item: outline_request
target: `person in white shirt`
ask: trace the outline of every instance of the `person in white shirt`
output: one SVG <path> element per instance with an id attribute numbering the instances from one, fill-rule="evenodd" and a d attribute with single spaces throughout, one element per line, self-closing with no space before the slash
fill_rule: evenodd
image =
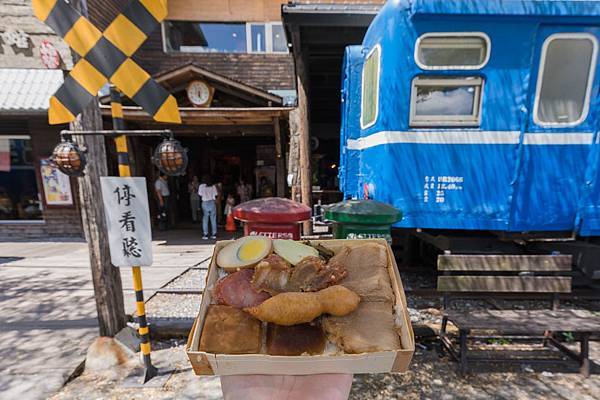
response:
<path id="1" fill-rule="evenodd" d="M 218 194 L 217 188 L 213 183 L 211 177 L 208 175 L 204 175 L 202 181 L 203 183 L 199 186 L 198 193 L 202 201 L 203 219 L 202 217 L 203 235 L 203 239 L 207 241 L 209 232 L 208 228 L 209 218 L 211 223 L 212 233 L 211 238 L 216 240 L 217 230 L 217 212 L 216 201 Z"/>
<path id="2" fill-rule="evenodd" d="M 160 173 L 159 178 L 155 182 L 155 191 L 158 202 L 158 209 L 159 213 L 158 215 L 159 229 L 162 230 L 166 230 L 168 226 L 168 209 L 170 194 L 168 183 L 168 178 L 166 174 Z"/>

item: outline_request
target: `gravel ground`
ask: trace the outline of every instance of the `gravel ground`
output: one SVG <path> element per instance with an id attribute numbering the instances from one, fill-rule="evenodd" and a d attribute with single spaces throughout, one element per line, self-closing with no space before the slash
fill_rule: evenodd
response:
<path id="1" fill-rule="evenodd" d="M 196 317 L 200 306 L 201 296 L 197 294 L 180 294 L 158 293 L 146 303 L 146 312 L 151 323 L 153 318 L 180 318 L 187 319 Z"/>
<path id="2" fill-rule="evenodd" d="M 165 286 L 165 289 L 184 289 L 203 290 L 205 285 L 206 275 L 207 277 L 208 270 L 203 268 L 191 268 L 178 277 L 176 279 Z"/>
<path id="3" fill-rule="evenodd" d="M 355 375 L 350 400 L 401 399 L 493 399 L 504 400 L 523 399 L 600 400 L 600 368 L 594 367 L 592 378 L 586 379 L 577 374 L 577 365 L 560 363 L 546 370 L 538 369 L 528 365 L 486 365 L 475 368 L 478 373 L 464 378 L 457 373 L 457 364 L 439 352 L 439 342 L 431 336 L 421 338 L 408 373 L 400 374 Z M 52 400 L 89 399 L 221 399 L 220 381 L 217 377 L 195 377 L 184 352 L 184 342 L 180 340 L 167 340 L 153 343 L 153 355 L 163 367 L 177 369 L 162 389 L 128 389 L 122 387 L 119 379 L 139 369 L 137 362 L 132 361 L 116 375 L 90 375 L 86 373 L 69 384 Z M 196 294 L 172 294 L 158 293 L 147 304 L 148 318 L 195 318 L 200 304 L 201 296 Z M 407 294 L 408 308 L 413 325 L 428 326 L 435 330 L 441 323 L 441 299 L 417 297 Z M 550 302 L 535 300 L 498 300 L 489 301 L 473 299 L 453 300 L 451 308 L 465 311 L 494 308 L 511 309 L 548 309 Z M 170 283 L 166 288 L 203 290 L 207 270 L 199 268 L 192 268 Z M 406 289 L 435 288 L 435 277 L 414 273 L 403 274 L 403 281 Z M 586 309 L 600 312 L 600 301 L 583 301 L 561 301 L 561 308 Z M 600 343 L 591 343 L 591 358 L 600 363 Z M 523 348 L 513 345 L 515 350 Z"/>
<path id="4" fill-rule="evenodd" d="M 457 374 L 457 364 L 446 357 L 440 357 L 436 345 L 416 350 L 409 372 L 402 374 L 355 375 L 350 400 L 379 400 L 388 399 L 419 400 L 468 400 L 490 399 L 495 400 L 574 400 L 600 400 L 600 370 L 596 369 L 595 374 L 587 379 L 576 373 L 574 367 L 557 366 L 553 372 L 539 370 L 535 372 L 529 365 L 509 369 L 500 365 L 501 373 L 480 368 L 477 373 L 464 378 Z M 222 398 L 219 378 L 194 376 L 185 354 L 182 341 L 162 341 L 153 343 L 153 360 L 160 370 L 176 369 L 163 388 L 123 388 L 122 379 L 130 374 L 141 374 L 137 360 L 132 360 L 116 371 L 102 374 L 85 373 L 68 384 L 50 400 L 103 399 L 194 399 L 209 400 Z M 600 343 L 592 343 L 591 354 L 596 361 L 600 360 Z"/>

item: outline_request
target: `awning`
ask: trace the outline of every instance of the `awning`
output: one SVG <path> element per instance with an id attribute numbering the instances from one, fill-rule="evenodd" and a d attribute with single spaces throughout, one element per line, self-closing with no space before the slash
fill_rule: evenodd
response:
<path id="1" fill-rule="evenodd" d="M 381 8 L 383 4 L 287 4 L 282 7 L 282 12 L 283 18 L 286 24 L 294 24 L 308 26 L 356 26 L 367 27 L 371 22 Z"/>
<path id="2" fill-rule="evenodd" d="M 0 114 L 4 115 L 19 114 L 35 114 L 47 112 L 50 98 L 63 83 L 63 70 L 35 69 L 0 69 Z"/>

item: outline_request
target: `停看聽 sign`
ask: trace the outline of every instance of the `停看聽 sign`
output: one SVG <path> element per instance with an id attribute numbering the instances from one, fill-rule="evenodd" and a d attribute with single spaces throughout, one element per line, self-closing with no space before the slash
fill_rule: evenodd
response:
<path id="1" fill-rule="evenodd" d="M 108 231 L 111 260 L 112 264 L 117 267 L 138 266 L 150 266 L 152 262 L 152 242 L 150 218 L 145 178 L 139 177 L 101 177 L 102 193 Z"/>

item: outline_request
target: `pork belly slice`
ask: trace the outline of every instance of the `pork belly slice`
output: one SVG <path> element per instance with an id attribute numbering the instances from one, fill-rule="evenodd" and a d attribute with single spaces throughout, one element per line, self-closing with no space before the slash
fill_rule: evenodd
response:
<path id="1" fill-rule="evenodd" d="M 257 306 L 270 297 L 269 293 L 258 291 L 252 286 L 251 282 L 254 272 L 252 269 L 243 269 L 239 271 L 228 275 L 219 280 L 216 284 L 213 294 L 213 296 L 218 304 L 232 306 L 240 309 L 243 308 Z"/>

